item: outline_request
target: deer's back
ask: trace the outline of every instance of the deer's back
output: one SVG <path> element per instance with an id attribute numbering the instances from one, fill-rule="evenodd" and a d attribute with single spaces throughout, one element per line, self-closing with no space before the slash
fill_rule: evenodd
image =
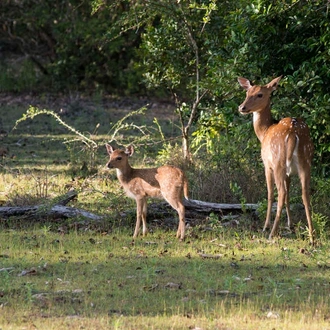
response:
<path id="1" fill-rule="evenodd" d="M 174 185 L 176 185 L 181 184 L 184 177 L 183 171 L 178 168 L 174 166 L 169 165 L 165 165 L 158 168 L 156 178 L 158 182 L 165 182 L 165 181 Z"/>
<path id="2" fill-rule="evenodd" d="M 162 197 L 161 191 L 164 189 L 171 190 L 175 187 L 182 186 L 183 182 L 184 176 L 183 172 L 179 169 L 175 167 L 166 165 L 158 168 L 132 169 L 129 176 L 125 177 L 119 175 L 119 179 L 126 192 L 128 196 L 133 198 L 140 197 L 148 196 L 153 197 Z"/>

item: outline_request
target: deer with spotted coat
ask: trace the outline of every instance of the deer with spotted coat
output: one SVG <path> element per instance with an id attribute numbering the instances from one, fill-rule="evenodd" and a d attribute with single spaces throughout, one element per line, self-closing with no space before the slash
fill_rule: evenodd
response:
<path id="1" fill-rule="evenodd" d="M 309 129 L 302 119 L 288 117 L 283 119 L 277 123 L 273 123 L 271 112 L 270 98 L 272 93 L 277 87 L 281 78 L 281 75 L 264 86 L 252 85 L 248 79 L 240 77 L 238 81 L 242 88 L 246 90 L 246 97 L 243 103 L 239 107 L 239 112 L 243 115 L 253 113 L 253 124 L 255 132 L 261 144 L 261 154 L 265 169 L 265 173 L 268 193 L 268 203 L 266 219 L 263 230 L 270 228 L 272 205 L 274 198 L 274 182 L 278 192 L 278 199 L 276 215 L 269 239 L 276 235 L 278 230 L 282 208 L 286 203 L 286 208 L 288 227 L 291 228 L 292 224 L 290 211 L 289 196 L 290 177 L 294 174 L 298 174 L 301 183 L 302 191 L 302 198 L 308 223 L 310 243 L 314 244 L 314 233 L 310 208 L 310 193 L 311 167 L 313 155 L 313 144 L 310 137 Z"/>
<path id="2" fill-rule="evenodd" d="M 142 232 L 144 237 L 147 233 L 147 224 L 146 220 L 147 208 L 147 197 L 157 197 L 165 199 L 177 212 L 179 217 L 179 223 L 176 237 L 183 241 L 185 237 L 185 208 L 182 202 L 183 196 L 188 200 L 188 183 L 183 171 L 176 167 L 167 165 L 156 168 L 152 168 L 136 169 L 131 167 L 128 161 L 128 157 L 132 156 L 134 151 L 133 146 L 129 146 L 124 150 L 114 148 L 110 145 L 106 143 L 106 148 L 110 158 L 106 166 L 109 168 L 116 168 L 118 178 L 128 197 L 135 199 L 137 207 L 137 216 L 135 229 L 133 238 L 137 237 L 139 232 L 142 219 L 143 228 Z"/>

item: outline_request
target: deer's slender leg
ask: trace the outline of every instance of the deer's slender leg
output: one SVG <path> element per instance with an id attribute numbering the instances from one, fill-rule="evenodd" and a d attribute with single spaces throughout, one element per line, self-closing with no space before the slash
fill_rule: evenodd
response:
<path id="1" fill-rule="evenodd" d="M 163 196 L 166 201 L 177 211 L 179 219 L 178 229 L 177 232 L 176 237 L 180 239 L 180 240 L 184 240 L 185 234 L 185 208 L 182 202 L 182 187 L 180 186 L 181 187 L 176 187 L 171 191 L 167 192 L 163 190 Z"/>
<path id="2" fill-rule="evenodd" d="M 138 235 L 141 224 L 141 222 L 143 215 L 143 209 L 144 203 L 143 199 L 136 199 L 137 210 L 136 211 L 136 224 L 134 233 L 133 238 L 136 238 Z"/>
<path id="3" fill-rule="evenodd" d="M 274 179 L 272 170 L 268 169 L 265 170 L 265 171 L 268 195 L 267 211 L 266 220 L 264 226 L 263 231 L 265 231 L 270 228 L 271 220 L 272 209 L 272 205 L 274 200 Z"/>
<path id="4" fill-rule="evenodd" d="M 310 208 L 310 192 L 309 194 L 310 186 L 310 174 L 307 172 L 310 172 L 310 168 L 309 170 L 300 172 L 300 177 L 302 188 L 302 198 L 305 209 L 307 221 L 308 223 L 309 233 L 309 237 L 311 244 L 314 244 L 314 232 Z"/>
<path id="5" fill-rule="evenodd" d="M 285 181 L 286 198 L 285 199 L 286 208 L 287 220 L 288 228 L 291 229 L 292 227 L 291 213 L 290 206 L 290 201 L 289 197 L 290 189 L 290 180 L 291 182 L 290 176 L 287 175 Z"/>
<path id="6" fill-rule="evenodd" d="M 285 181 L 284 176 L 280 173 L 276 173 L 275 178 L 275 183 L 277 188 L 278 194 L 278 198 L 276 216 L 275 218 L 273 227 L 271 232 L 269 236 L 270 239 L 276 235 L 277 234 L 281 216 L 282 210 L 285 203 L 286 197 L 286 192 Z"/>
<path id="7" fill-rule="evenodd" d="M 144 236 L 148 233 L 147 224 L 146 217 L 147 219 L 147 199 L 145 198 L 141 201 L 143 201 L 142 214 L 143 230 L 143 236 Z"/>

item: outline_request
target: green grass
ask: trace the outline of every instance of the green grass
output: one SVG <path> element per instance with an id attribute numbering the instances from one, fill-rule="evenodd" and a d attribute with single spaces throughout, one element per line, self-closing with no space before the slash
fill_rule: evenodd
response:
<path id="1" fill-rule="evenodd" d="M 314 247 L 309 246 L 306 234 L 304 216 L 296 227 L 297 232 L 268 242 L 260 231 L 262 220 L 255 220 L 247 213 L 239 217 L 240 225 L 235 228 L 223 227 L 215 215 L 198 219 L 188 219 L 187 238 L 184 243 L 175 239 L 176 225 L 170 221 L 177 216 L 174 211 L 167 220 L 149 210 L 149 223 L 150 235 L 132 242 L 132 235 L 135 222 L 135 203 L 123 195 L 114 172 L 103 170 L 107 159 L 105 148 L 98 148 L 94 167 L 84 171 L 82 167 L 87 152 L 79 144 L 69 149 L 62 141 L 73 137 L 49 117 L 40 117 L 21 123 L 16 130 L 11 132 L 15 122 L 29 106 L 1 107 L 2 128 L 10 133 L 2 138 L 2 147 L 9 148 L 7 156 L 1 159 L 0 173 L 0 205 L 21 205 L 46 203 L 73 188 L 79 192 L 78 198 L 69 205 L 104 215 L 104 221 L 94 222 L 83 219 L 55 219 L 41 215 L 34 218 L 16 217 L 0 219 L 0 329 L 213 329 L 228 330 L 329 329 L 330 284 L 329 279 L 330 263 L 327 216 L 323 205 L 328 202 L 327 185 L 320 181 L 314 195 L 314 219 L 318 233 L 318 244 Z M 122 118 L 117 110 L 97 105 L 87 111 L 74 106 L 74 115 L 65 117 L 72 126 L 83 132 L 91 131 L 100 122 L 99 132 L 93 137 L 100 145 L 108 139 L 109 118 Z M 145 166 L 154 165 L 157 145 L 152 144 L 139 147 L 135 162 Z M 166 135 L 171 136 L 176 130 L 164 115 L 162 123 Z M 143 117 L 144 124 L 151 125 L 154 113 Z M 201 190 L 194 186 L 194 173 L 189 173 L 191 184 L 196 191 Z"/>
<path id="2" fill-rule="evenodd" d="M 46 227 L 36 226 L 23 230 L 1 230 L 1 267 L 9 269 L 0 272 L 1 294 L 1 310 L 0 323 L 5 329 L 25 327 L 32 323 L 38 328 L 56 329 L 70 323 L 70 328 L 75 329 L 85 326 L 91 329 L 113 328 L 124 329 L 150 329 L 186 329 L 193 325 L 208 329 L 218 328 L 239 329 L 255 329 L 256 325 L 261 329 L 299 329 L 302 325 L 309 329 L 325 326 L 329 313 L 329 266 L 328 245 L 315 249 L 309 248 L 305 241 L 294 239 L 280 239 L 273 243 L 263 238 L 246 239 L 237 240 L 237 232 L 230 230 L 217 230 L 205 233 L 200 229 L 194 228 L 189 231 L 187 241 L 181 244 L 174 237 L 174 233 L 157 230 L 146 238 L 137 240 L 132 244 L 130 231 L 120 228 L 107 233 L 70 231 L 64 234 L 51 231 Z M 201 232 L 198 239 L 190 237 L 195 232 Z M 202 259 L 201 253 L 217 257 Z"/>

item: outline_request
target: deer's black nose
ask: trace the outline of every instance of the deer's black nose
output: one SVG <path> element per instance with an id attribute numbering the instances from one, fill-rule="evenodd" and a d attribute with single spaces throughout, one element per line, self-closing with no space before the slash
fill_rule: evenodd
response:
<path id="1" fill-rule="evenodd" d="M 246 112 L 247 110 L 245 105 L 240 105 L 239 107 L 239 111 L 242 112 Z"/>

